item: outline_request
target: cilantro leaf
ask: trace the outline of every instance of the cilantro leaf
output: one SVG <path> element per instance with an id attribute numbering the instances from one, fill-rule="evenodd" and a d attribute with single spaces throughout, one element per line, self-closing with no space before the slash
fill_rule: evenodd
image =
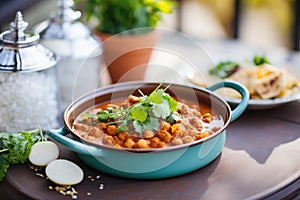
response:
<path id="1" fill-rule="evenodd" d="M 104 112 L 99 112 L 101 113 L 97 114 L 99 121 L 104 122 L 108 120 L 109 118 L 109 114 L 108 113 L 103 111 Z"/>
<path id="2" fill-rule="evenodd" d="M 118 124 L 117 132 L 122 132 L 130 130 L 129 129 L 127 123 L 127 121 L 123 121 L 119 126 Z"/>
<path id="3" fill-rule="evenodd" d="M 144 131 L 145 130 L 158 130 L 158 129 L 160 126 L 159 120 L 156 118 L 147 118 L 147 119 L 143 124 Z"/>
<path id="4" fill-rule="evenodd" d="M 143 133 L 144 129 L 144 128 L 141 122 L 137 121 L 133 121 L 133 127 L 134 127 L 136 132 L 139 133 Z"/>
<path id="5" fill-rule="evenodd" d="M 170 123 L 172 124 L 176 121 L 180 120 L 181 118 L 173 112 L 167 117 L 167 119 L 166 120 Z"/>
<path id="6" fill-rule="evenodd" d="M 171 111 L 176 112 L 178 108 L 177 105 L 178 107 L 178 102 L 168 94 L 165 94 L 164 97 L 167 101 L 168 99 L 169 106 L 171 110 Z"/>
<path id="7" fill-rule="evenodd" d="M 155 117 L 166 119 L 170 114 L 171 112 L 168 101 L 164 100 L 163 103 L 159 104 L 153 104 L 153 110 L 152 110 Z"/>
<path id="8" fill-rule="evenodd" d="M 152 102 L 158 104 L 162 103 L 163 99 L 163 96 L 164 90 L 160 89 L 158 89 L 154 91 L 149 95 L 148 99 Z"/>
<path id="9" fill-rule="evenodd" d="M 147 119 L 147 113 L 144 109 L 137 107 L 133 109 L 130 112 L 131 115 L 133 120 L 137 120 L 143 122 Z"/>

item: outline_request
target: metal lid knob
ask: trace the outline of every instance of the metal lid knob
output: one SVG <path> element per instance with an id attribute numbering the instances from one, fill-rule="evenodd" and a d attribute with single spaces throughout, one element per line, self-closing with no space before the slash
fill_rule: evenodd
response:
<path id="1" fill-rule="evenodd" d="M 80 18 L 81 16 L 81 12 L 79 11 L 75 11 L 71 8 L 74 6 L 74 1 L 72 0 L 59 0 L 57 3 L 58 8 L 57 12 L 53 13 L 51 17 L 53 18 L 53 20 L 59 23 L 70 22 L 74 21 Z"/>
<path id="2" fill-rule="evenodd" d="M 50 13 L 50 19 L 42 22 L 38 24 L 33 28 L 35 32 L 39 33 L 40 36 L 44 39 L 70 39 L 81 38 L 85 37 L 90 36 L 91 32 L 86 26 L 77 20 L 81 17 L 81 11 L 75 11 L 71 8 L 75 5 L 73 0 L 58 0 L 57 5 L 59 9 L 55 12 Z"/>
<path id="3" fill-rule="evenodd" d="M 12 72 L 22 72 L 37 71 L 45 69 L 54 66 L 57 62 L 57 58 L 54 53 L 38 43 L 39 41 L 39 34 L 31 33 L 25 31 L 28 26 L 27 22 L 23 20 L 22 14 L 19 10 L 16 14 L 14 21 L 10 23 L 10 30 L 3 32 L 0 36 L 0 71 Z"/>
<path id="4" fill-rule="evenodd" d="M 38 34 L 30 33 L 32 34 L 26 33 L 25 32 L 25 31 L 28 26 L 28 24 L 25 20 L 24 22 L 22 14 L 19 10 L 16 14 L 14 21 L 10 23 L 10 28 L 11 30 L 3 32 L 0 37 L 3 43 L 14 45 L 24 45 L 26 44 L 31 45 L 31 43 L 38 42 L 39 38 L 39 36 Z"/>

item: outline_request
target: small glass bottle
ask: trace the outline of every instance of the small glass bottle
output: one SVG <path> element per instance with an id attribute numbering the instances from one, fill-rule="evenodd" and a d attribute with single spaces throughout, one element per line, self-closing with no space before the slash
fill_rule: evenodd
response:
<path id="1" fill-rule="evenodd" d="M 59 127 L 59 96 L 57 84 L 57 76 L 56 71 L 57 55 L 39 43 L 39 35 L 31 32 L 24 32 L 29 24 L 23 20 L 22 14 L 20 11 L 16 13 L 15 20 L 10 25 L 11 30 L 1 33 L 0 38 L 0 114 L 0 131 L 11 132 L 18 132 L 24 130 L 41 129 L 45 130 Z"/>
<path id="2" fill-rule="evenodd" d="M 41 43 L 53 51 L 60 56 L 60 60 L 58 63 L 58 69 L 60 85 L 62 110 L 64 110 L 73 100 L 86 93 L 97 88 L 99 79 L 100 68 L 102 63 L 102 43 L 95 37 L 93 35 L 91 31 L 86 25 L 79 21 L 81 14 L 79 11 L 74 11 L 72 8 L 74 4 L 73 0 L 61 0 L 57 1 L 58 9 L 56 12 L 52 12 L 49 19 L 42 22 L 34 26 L 33 30 L 41 35 Z"/>

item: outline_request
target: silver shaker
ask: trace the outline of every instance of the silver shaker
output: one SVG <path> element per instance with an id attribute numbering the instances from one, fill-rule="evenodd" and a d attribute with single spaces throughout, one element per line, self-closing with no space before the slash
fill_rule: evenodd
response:
<path id="1" fill-rule="evenodd" d="M 57 79 L 56 66 L 58 59 L 55 53 L 50 50 L 39 43 L 39 35 L 31 32 L 26 31 L 28 24 L 23 18 L 22 14 L 19 10 L 16 14 L 14 21 L 10 23 L 10 30 L 1 33 L 0 38 L 0 131 L 11 132 L 18 132 L 22 130 L 42 129 L 46 130 L 59 127 L 59 93 L 57 85 Z"/>
<path id="2" fill-rule="evenodd" d="M 60 60 L 58 64 L 58 68 L 61 96 L 61 105 L 63 110 L 75 99 L 82 95 L 95 89 L 98 87 L 100 69 L 102 64 L 102 43 L 93 35 L 91 30 L 86 25 L 79 21 L 81 15 L 80 11 L 74 11 L 72 8 L 74 4 L 73 0 L 57 0 L 58 10 L 51 13 L 50 18 L 34 26 L 33 30 L 41 35 L 41 43 L 43 44 L 60 56 Z"/>

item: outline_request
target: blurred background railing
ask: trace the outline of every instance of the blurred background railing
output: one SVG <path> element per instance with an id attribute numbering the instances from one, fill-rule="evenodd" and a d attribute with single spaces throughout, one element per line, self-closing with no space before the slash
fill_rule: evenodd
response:
<path id="1" fill-rule="evenodd" d="M 233 38 L 265 48 L 281 47 L 298 51 L 300 48 L 299 42 L 300 38 L 299 33 L 300 22 L 299 18 L 300 6 L 299 0 L 178 0 L 179 5 L 177 10 L 171 15 L 166 16 L 164 21 L 161 26 L 177 30 L 196 38 L 213 39 Z M 14 17 L 16 11 L 21 10 L 26 18 L 32 23 L 29 24 L 34 24 L 48 17 L 51 11 L 56 9 L 56 0 L 0 0 L 0 25 L 1 31 L 6 30 L 8 24 Z M 82 8 L 82 4 L 77 4 L 78 9 Z"/>

